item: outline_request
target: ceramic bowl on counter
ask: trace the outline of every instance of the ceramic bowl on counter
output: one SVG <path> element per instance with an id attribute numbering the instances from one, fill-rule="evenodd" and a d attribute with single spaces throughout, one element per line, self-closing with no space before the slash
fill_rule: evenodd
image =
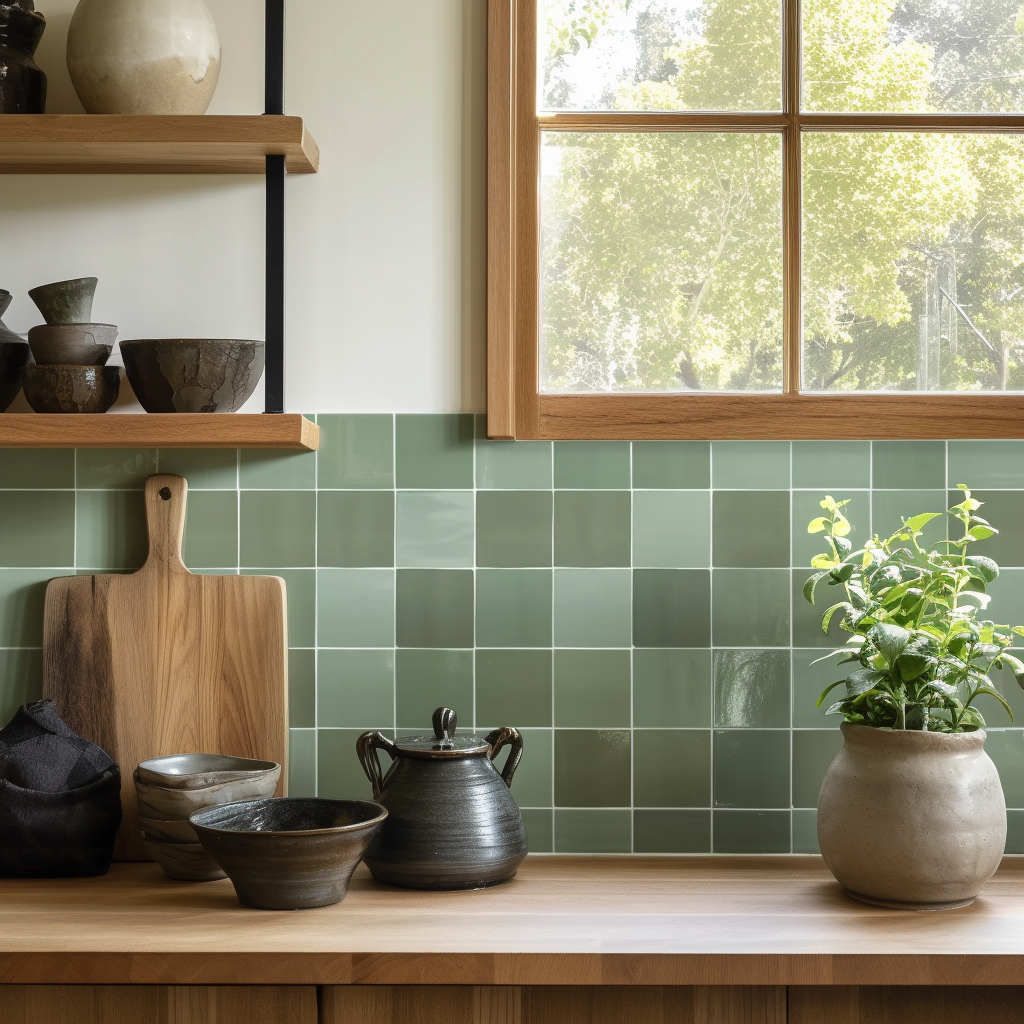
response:
<path id="1" fill-rule="evenodd" d="M 49 414 L 105 413 L 117 400 L 120 386 L 120 368 L 115 366 L 49 365 L 28 365 L 24 372 L 23 387 L 26 400 L 35 412 Z"/>
<path id="2" fill-rule="evenodd" d="M 272 798 L 215 806 L 193 814 L 189 820 L 207 853 L 226 871 L 243 906 L 261 909 L 286 910 L 328 906 L 344 900 L 352 873 L 389 814 L 385 807 L 369 801 L 314 798 Z"/>
<path id="3" fill-rule="evenodd" d="M 197 753 L 171 755 L 142 761 L 137 765 L 136 773 L 139 781 L 154 786 L 167 789 L 197 790 L 232 782 L 248 781 L 273 775 L 275 782 L 280 776 L 281 766 L 274 761 L 238 757 L 230 755 Z"/>
<path id="4" fill-rule="evenodd" d="M 211 881 L 225 878 L 225 873 L 216 862 L 211 859 L 201 844 L 197 842 L 187 843 L 171 843 L 156 841 L 144 830 L 142 833 L 143 843 L 147 851 L 160 866 L 169 878 L 181 881 Z"/>

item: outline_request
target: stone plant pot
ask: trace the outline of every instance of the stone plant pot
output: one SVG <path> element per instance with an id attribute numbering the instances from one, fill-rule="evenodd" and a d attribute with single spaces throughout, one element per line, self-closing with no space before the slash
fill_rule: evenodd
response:
<path id="1" fill-rule="evenodd" d="M 881 729 L 844 723 L 841 727 L 845 742 L 826 770 L 819 798 L 817 825 L 819 843 L 826 865 L 850 896 L 862 901 L 889 907 L 920 910 L 950 909 L 970 904 L 997 868 L 1003 855 L 1006 833 L 1005 799 L 996 767 L 984 750 L 985 730 L 955 734 Z"/>

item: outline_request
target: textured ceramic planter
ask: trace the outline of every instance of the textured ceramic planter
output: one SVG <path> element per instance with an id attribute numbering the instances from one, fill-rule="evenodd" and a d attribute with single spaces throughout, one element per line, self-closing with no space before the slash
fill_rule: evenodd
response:
<path id="1" fill-rule="evenodd" d="M 47 81 L 45 75 L 35 63 L 33 57 L 45 28 L 45 17 L 34 10 L 34 0 L 4 0 L 0 5 L 0 114 L 44 114 Z"/>
<path id="2" fill-rule="evenodd" d="M 984 750 L 985 731 L 952 734 L 880 729 L 843 723 L 844 744 L 827 768 L 819 798 L 817 823 L 819 844 L 827 866 L 851 896 L 866 902 L 907 909 L 936 910 L 964 906 L 974 900 L 985 881 L 994 873 L 1003 854 L 1006 832 L 1005 802 L 997 769 Z"/>
<path id="3" fill-rule="evenodd" d="M 67 42 L 67 65 L 74 86 L 87 113 L 192 115 L 205 113 L 211 101 L 219 75 L 221 51 L 216 25 L 204 0 L 81 0 L 72 18 Z"/>

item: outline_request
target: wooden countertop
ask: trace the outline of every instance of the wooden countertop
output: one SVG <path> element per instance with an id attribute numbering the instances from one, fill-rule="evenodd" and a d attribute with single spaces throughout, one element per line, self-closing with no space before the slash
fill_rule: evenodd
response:
<path id="1" fill-rule="evenodd" d="M 252 911 L 239 906 L 229 882 L 170 883 L 153 864 L 115 864 L 106 877 L 75 880 L 0 880 L 0 983 L 340 984 L 599 985 L 603 984 L 714 985 L 928 984 L 945 985 L 1024 984 L 1024 858 L 1009 858 L 971 907 L 938 913 L 911 913 L 870 907 L 847 899 L 817 857 L 787 856 L 665 858 L 530 856 L 512 883 L 485 891 L 429 894 L 376 885 L 361 865 L 345 901 L 333 907 L 297 912 Z"/>

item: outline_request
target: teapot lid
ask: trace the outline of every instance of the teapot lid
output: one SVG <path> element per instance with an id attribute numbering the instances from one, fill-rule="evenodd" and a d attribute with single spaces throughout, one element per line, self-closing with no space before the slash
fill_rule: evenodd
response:
<path id="1" fill-rule="evenodd" d="M 442 707 L 435 710 L 432 717 L 434 735 L 414 735 L 399 737 L 394 741 L 398 751 L 420 757 L 465 757 L 470 755 L 487 753 L 490 749 L 490 744 L 482 737 L 470 735 L 456 736 L 457 715 L 455 711 L 449 708 Z"/>

